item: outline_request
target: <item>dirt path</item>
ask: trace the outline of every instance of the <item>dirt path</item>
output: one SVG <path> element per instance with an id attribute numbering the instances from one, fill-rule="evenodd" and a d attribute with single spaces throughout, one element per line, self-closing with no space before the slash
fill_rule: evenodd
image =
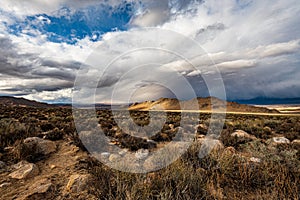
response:
<path id="1" fill-rule="evenodd" d="M 57 152 L 53 153 L 47 158 L 43 160 L 39 161 L 35 163 L 39 169 L 39 174 L 36 176 L 31 178 L 18 180 L 9 178 L 8 175 L 11 171 L 5 172 L 0 174 L 0 185 L 4 183 L 8 185 L 0 188 L 0 194 L 3 194 L 0 197 L 1 200 L 5 200 L 14 199 L 19 200 L 26 199 L 30 194 L 30 188 L 33 184 L 41 181 L 46 180 L 53 184 L 55 188 L 56 192 L 62 193 L 65 186 L 68 182 L 70 176 L 73 174 L 80 173 L 76 170 L 75 165 L 82 159 L 88 157 L 87 153 L 82 151 L 77 147 L 65 141 L 57 141 Z"/>

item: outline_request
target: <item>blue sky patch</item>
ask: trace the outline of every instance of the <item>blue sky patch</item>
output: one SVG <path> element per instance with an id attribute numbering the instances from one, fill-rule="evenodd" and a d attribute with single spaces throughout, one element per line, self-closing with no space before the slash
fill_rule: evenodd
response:
<path id="1" fill-rule="evenodd" d="M 91 41 L 98 41 L 102 35 L 108 32 L 119 30 L 123 31 L 128 29 L 128 24 L 134 14 L 132 3 L 125 3 L 116 8 L 113 8 L 107 5 L 99 4 L 96 6 L 87 7 L 81 10 L 72 11 L 67 8 L 62 8 L 64 15 L 55 16 L 50 16 L 45 14 L 41 14 L 32 16 L 27 16 L 24 21 L 18 22 L 9 26 L 10 32 L 16 35 L 21 34 L 21 33 L 33 36 L 38 31 L 43 34 L 46 34 L 49 41 L 58 43 L 65 42 L 69 44 L 75 44 L 77 41 L 89 36 Z"/>

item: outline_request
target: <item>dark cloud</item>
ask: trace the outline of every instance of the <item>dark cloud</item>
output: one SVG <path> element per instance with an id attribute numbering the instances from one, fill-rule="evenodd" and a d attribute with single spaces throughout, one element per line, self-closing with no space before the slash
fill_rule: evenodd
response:
<path id="1" fill-rule="evenodd" d="M 0 40 L 0 47 L 1 45 L 0 52 L 0 73 L 3 74 L 14 76 L 20 76 L 25 77 L 28 72 L 30 72 L 31 68 L 32 68 L 32 64 L 26 65 L 25 66 L 24 61 L 29 60 L 31 60 L 32 56 L 35 56 L 31 54 L 18 54 L 18 51 L 16 47 L 13 43 L 11 39 L 5 37 L 1 37 Z"/>
<path id="2" fill-rule="evenodd" d="M 150 26 L 155 26 L 160 25 L 166 22 L 168 22 L 174 15 L 175 17 L 180 13 L 188 12 L 190 13 L 194 12 L 193 9 L 195 9 L 195 4 L 197 3 L 199 4 L 205 2 L 202 0 L 159 0 L 161 1 L 153 0 L 144 0 L 146 1 L 141 1 L 141 5 L 138 10 L 140 11 L 132 18 L 131 23 L 132 25 L 137 26 L 145 27 Z M 192 8 L 188 7 L 193 4 Z"/>
<path id="3" fill-rule="evenodd" d="M 262 1 L 214 1 L 180 0 L 147 0 L 143 1 L 135 1 L 134 14 L 127 28 L 149 26 L 156 26 L 163 29 L 173 30 L 195 40 L 209 55 L 221 72 L 226 89 L 227 94 L 230 99 L 246 99 L 260 96 L 273 97 L 300 97 L 300 91 L 300 60 L 300 34 L 299 17 L 300 7 L 296 0 L 278 1 L 274 2 L 270 0 Z M 59 99 L 65 99 L 69 94 L 63 90 L 72 88 L 78 71 L 84 73 L 79 69 L 89 67 L 72 59 L 84 62 L 86 56 L 80 56 L 81 48 L 86 46 L 94 47 L 89 41 L 77 39 L 81 44 L 76 47 L 65 43 L 55 44 L 47 41 L 47 33 L 40 32 L 33 27 L 23 28 L 30 33 L 17 35 L 6 31 L 3 23 L 8 18 L 14 22 L 13 16 L 43 16 L 68 17 L 71 11 L 77 11 L 86 6 L 105 4 L 110 5 L 112 10 L 121 8 L 125 1 L 112 0 L 108 1 L 77 1 L 56 0 L 49 2 L 24 1 L 18 0 L 14 4 L 9 0 L 3 0 L 0 6 L 1 12 L 0 29 L 1 33 L 0 40 L 0 94 L 25 94 L 40 93 L 40 99 L 53 97 Z M 154 94 L 160 96 L 169 95 L 168 91 L 153 85 L 153 83 L 143 81 L 158 77 L 175 88 L 180 88 L 183 92 L 182 83 L 169 72 L 177 67 L 181 69 L 182 74 L 191 84 L 198 96 L 208 96 L 209 92 L 205 83 L 200 77 L 210 73 L 211 61 L 200 56 L 196 63 L 201 73 L 190 69 L 186 66 L 173 65 L 174 58 L 167 60 L 160 54 L 140 52 L 119 62 L 98 81 L 90 78 L 80 80 L 85 85 L 97 85 L 103 99 L 110 99 L 109 95 L 114 87 L 119 85 L 123 93 L 120 93 L 120 100 L 122 95 L 126 96 L 129 90 L 139 89 L 137 96 L 142 99 L 144 94 Z M 144 34 L 140 40 L 134 33 L 136 29 L 130 29 L 129 31 L 109 33 L 103 37 L 105 39 L 118 35 L 124 36 L 99 54 L 103 55 L 104 61 L 95 61 L 96 65 L 100 63 L 109 63 L 105 58 L 118 55 L 119 49 L 131 50 L 131 47 L 138 47 L 142 44 L 151 46 L 155 41 L 161 40 L 161 47 L 180 52 L 196 52 L 190 45 L 186 45 L 176 37 L 172 38 L 172 34 L 160 35 L 158 31 L 142 31 L 137 34 Z M 121 81 L 122 74 L 140 63 L 148 62 L 168 64 L 169 68 L 164 68 L 165 71 L 155 71 L 155 67 L 127 74 Z M 69 8 L 70 12 L 66 14 L 64 9 L 60 9 L 62 5 Z M 164 43 L 173 40 L 170 46 Z M 88 77 L 93 77 L 93 72 L 89 72 Z M 48 23 L 47 19 L 41 19 L 43 23 Z M 86 10 L 92 13 L 96 9 Z M 88 18 L 93 23 L 94 17 Z M 64 53 L 69 54 L 64 58 Z M 76 59 L 78 54 L 81 59 Z"/>
<path id="4" fill-rule="evenodd" d="M 119 77 L 117 76 L 110 75 L 106 75 L 106 76 L 101 77 L 101 79 L 98 84 L 97 87 L 97 88 L 101 88 L 110 87 L 114 85 L 119 81 Z"/>
<path id="5" fill-rule="evenodd" d="M 225 30 L 225 25 L 222 23 L 215 23 L 217 24 L 213 24 L 208 26 L 204 28 L 199 29 L 196 34 L 196 35 L 203 34 L 205 32 L 216 31 L 220 31 Z"/>
<path id="6" fill-rule="evenodd" d="M 37 92 L 50 91 L 58 91 L 64 89 L 73 87 L 76 76 L 76 72 L 82 67 L 87 66 L 79 62 L 74 61 L 70 60 L 62 61 L 56 61 L 55 58 L 46 58 L 42 57 L 38 54 L 28 53 L 24 54 L 20 53 L 19 47 L 8 37 L 0 37 L 0 44 L 2 48 L 0 50 L 0 68 L 1 80 L 7 83 L 0 88 L 1 92 L 5 94 L 25 95 L 32 94 Z"/>
<path id="7" fill-rule="evenodd" d="M 74 61 L 62 62 L 58 62 L 53 60 L 45 59 L 46 60 L 41 60 L 41 63 L 39 63 L 43 66 L 54 68 L 64 68 L 77 70 L 84 66 L 85 65 L 79 62 Z"/>

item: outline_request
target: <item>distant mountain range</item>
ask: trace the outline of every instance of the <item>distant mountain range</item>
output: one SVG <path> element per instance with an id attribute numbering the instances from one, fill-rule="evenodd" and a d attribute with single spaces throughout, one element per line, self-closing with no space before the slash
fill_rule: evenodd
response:
<path id="1" fill-rule="evenodd" d="M 24 98 L 17 98 L 9 96 L 0 96 L 0 105 L 6 107 L 10 106 L 11 107 L 19 106 L 22 107 L 34 107 L 43 108 L 58 107 L 58 105 L 54 105 L 40 102 L 35 101 L 26 99 Z"/>
<path id="2" fill-rule="evenodd" d="M 228 112 L 246 112 L 263 113 L 261 112 L 270 113 L 274 113 L 278 112 L 277 110 L 254 106 L 252 105 L 287 105 L 291 104 L 296 105 L 300 105 L 300 98 L 288 99 L 277 99 L 259 98 L 248 100 L 236 100 L 235 102 L 225 101 L 212 97 L 200 98 L 200 96 L 197 100 L 200 110 L 211 110 L 211 102 L 213 101 L 214 108 L 222 107 L 222 105 L 226 104 L 226 108 Z M 181 110 L 180 103 L 184 110 L 194 109 L 191 107 L 193 100 L 183 101 L 178 101 L 177 99 L 165 98 L 161 98 L 155 101 L 149 101 L 134 103 L 130 104 L 129 110 L 153 110 L 157 109 L 162 108 L 166 110 Z M 62 107 L 71 107 L 71 104 L 49 104 L 26 99 L 7 96 L 0 96 L 0 106 L 10 106 L 33 107 L 45 108 Z M 122 109 L 127 108 L 127 105 L 116 105 L 100 104 L 96 104 L 95 107 L 102 109 L 118 108 Z M 88 107 L 91 105 L 86 105 L 82 107 Z"/>
<path id="3" fill-rule="evenodd" d="M 256 105 L 300 105 L 300 98 L 269 98 L 260 97 L 256 98 L 247 100 L 233 100 L 233 101 L 241 104 Z"/>
<path id="4" fill-rule="evenodd" d="M 6 106 L 15 107 L 19 106 L 20 107 L 27 107 L 46 108 L 65 107 L 72 107 L 72 103 L 50 103 L 52 104 L 30 100 L 23 98 L 19 98 L 8 96 L 0 96 L 0 106 Z M 125 105 L 118 105 L 100 104 L 96 104 L 95 107 L 98 108 L 105 109 L 109 109 L 112 107 L 120 107 Z M 94 106 L 94 105 L 87 104 L 85 105 L 80 105 L 81 108 L 88 108 Z"/>

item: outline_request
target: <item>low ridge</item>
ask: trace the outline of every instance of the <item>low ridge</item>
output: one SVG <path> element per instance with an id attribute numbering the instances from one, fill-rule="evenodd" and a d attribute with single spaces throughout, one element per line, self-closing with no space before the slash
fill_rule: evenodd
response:
<path id="1" fill-rule="evenodd" d="M 234 102 L 229 102 L 213 97 L 208 97 L 202 98 L 198 97 L 197 100 L 193 99 L 186 101 L 180 101 L 176 99 L 168 98 L 161 98 L 155 101 L 148 101 L 136 103 L 132 104 L 129 108 L 129 110 L 198 110 L 197 107 L 201 111 L 211 111 L 213 107 L 214 111 L 238 112 L 257 113 L 279 113 L 279 111 L 275 109 L 270 109 L 263 107 L 258 107 L 250 105 L 241 104 Z"/>
<path id="2" fill-rule="evenodd" d="M 0 96 L 0 105 L 6 107 L 17 107 L 15 106 L 22 107 L 31 107 L 44 108 L 57 107 L 57 105 L 55 105 L 39 102 L 31 100 L 30 100 L 23 98 L 19 98 L 8 96 Z"/>

